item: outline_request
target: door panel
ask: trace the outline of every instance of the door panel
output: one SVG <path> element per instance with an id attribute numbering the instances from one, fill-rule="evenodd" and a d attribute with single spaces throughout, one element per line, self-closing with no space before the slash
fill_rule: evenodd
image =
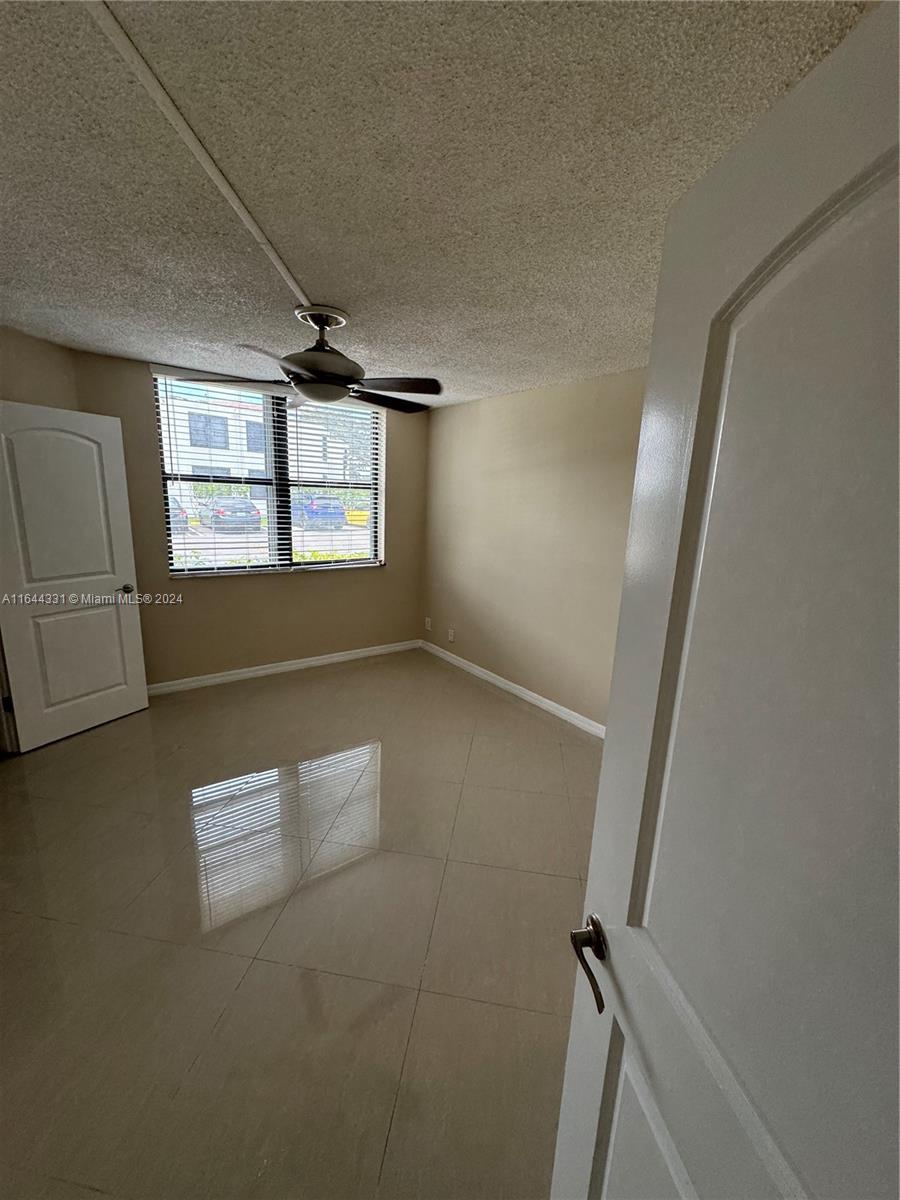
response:
<path id="1" fill-rule="evenodd" d="M 611 1134 L 604 1194 L 624 1200 L 647 1200 L 675 1196 L 690 1200 L 696 1196 L 671 1140 L 652 1101 L 650 1092 L 629 1059 L 624 1062 L 616 1104 L 614 1123 Z"/>
<path id="2" fill-rule="evenodd" d="M 122 610 L 117 606 L 63 611 L 34 619 L 40 673 L 45 686 L 44 703 L 47 709 L 80 698 L 127 685 L 127 666 L 124 653 L 121 616 Z"/>
<path id="3" fill-rule="evenodd" d="M 895 655 L 890 644 L 897 583 L 891 556 L 877 553 L 872 536 L 890 529 L 896 502 L 896 426 L 885 404 L 885 351 L 896 337 L 896 307 L 869 299 L 892 296 L 897 260 L 897 205 L 891 180 L 787 259 L 731 321 L 715 448 L 681 658 L 644 921 L 651 938 L 770 1127 L 778 1128 L 783 1151 L 815 1194 L 827 1194 L 829 1179 L 846 1177 L 845 1138 L 865 1148 L 850 1195 L 877 1195 L 866 1168 L 879 1162 L 874 1150 L 888 1130 L 857 1102 L 861 1090 L 879 1094 L 889 1114 L 896 1076 L 881 1039 L 870 1036 L 895 994 L 893 919 L 884 901 L 893 891 L 896 866 L 892 766 Z M 842 963 L 840 996 L 821 984 L 825 960 Z M 814 1125 L 806 1115 L 830 1097 Z"/>
<path id="4" fill-rule="evenodd" d="M 0 607 L 0 622 L 20 749 L 26 750 L 147 706 L 138 605 L 125 602 L 122 584 L 136 586 L 120 425 L 114 418 L 4 402 L 0 407 L 0 485 L 4 514 L 0 539 L 0 592 L 7 598 Z"/>
<path id="5" fill-rule="evenodd" d="M 897 1195 L 897 745 L 897 9 L 882 5 L 677 206 L 668 226 L 641 437 L 608 725 L 586 902 L 604 923 L 610 953 L 598 969 L 608 1011 L 599 1016 L 583 979 L 577 983 L 553 1184 L 556 1199 L 639 1196 L 881 1198 Z"/>
<path id="6" fill-rule="evenodd" d="M 808 1194 L 722 1052 L 644 930 L 636 929 L 618 940 L 614 979 L 604 978 L 604 994 L 616 1013 L 614 1020 L 622 1028 L 623 1060 L 633 1064 L 632 1073 L 643 1079 L 658 1118 L 651 1126 L 662 1156 L 681 1167 L 681 1185 L 666 1196 L 674 1197 L 694 1191 L 700 1197 L 720 1200 L 742 1197 L 763 1200 Z M 608 1143 L 598 1136 L 588 1196 L 619 1200 L 608 1179 Z M 624 1119 L 615 1106 L 609 1118 L 610 1128 Z"/>
<path id="7" fill-rule="evenodd" d="M 8 437 L 7 452 L 17 510 L 17 528 L 27 586 L 48 583 L 76 575 L 82 578 L 113 573 L 113 559 L 101 445 L 95 440 L 66 430 L 45 428 L 16 431 Z"/>

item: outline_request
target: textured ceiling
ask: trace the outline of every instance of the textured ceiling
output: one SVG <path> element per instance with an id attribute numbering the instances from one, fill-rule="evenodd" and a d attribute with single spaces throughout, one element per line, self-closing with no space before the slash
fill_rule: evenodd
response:
<path id="1" fill-rule="evenodd" d="M 671 203 L 740 137 L 769 105 L 847 34 L 864 5 L 820 3 L 389 3 L 388 2 L 112 3 L 111 9 L 303 287 L 314 299 L 347 308 L 354 319 L 334 341 L 373 374 L 430 374 L 444 380 L 448 402 L 520 390 L 642 365 L 647 359 L 663 223 Z M 180 365 L 270 376 L 258 358 L 234 348 L 245 340 L 288 353 L 309 341 L 293 317 L 291 292 L 79 3 L 0 3 L 4 184 L 1 215 L 3 319 L 18 328 L 77 347 Z"/>

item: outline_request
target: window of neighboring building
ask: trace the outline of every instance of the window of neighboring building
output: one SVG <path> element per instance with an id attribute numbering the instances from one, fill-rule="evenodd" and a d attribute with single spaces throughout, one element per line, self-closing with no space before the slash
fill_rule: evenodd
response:
<path id="1" fill-rule="evenodd" d="M 252 484 L 250 488 L 250 496 L 255 499 L 266 498 L 266 484 Z M 259 479 L 267 477 L 264 469 L 253 468 L 249 472 L 250 477 Z"/>
<path id="2" fill-rule="evenodd" d="M 170 570 L 175 574 L 316 568 L 381 563 L 384 420 L 381 411 L 358 404 L 307 404 L 291 409 L 284 398 L 187 382 L 160 375 L 155 380 L 160 436 Z"/>
<path id="3" fill-rule="evenodd" d="M 229 444 L 228 437 L 228 427 L 226 418 L 202 412 L 189 412 L 188 416 L 190 445 L 196 447 L 222 448 L 227 449 Z"/>
<path id="4" fill-rule="evenodd" d="M 191 468 L 191 472 L 199 476 L 207 475 L 210 471 L 209 464 L 194 464 Z M 216 469 L 217 474 L 226 475 L 231 475 L 231 468 L 219 466 Z"/>

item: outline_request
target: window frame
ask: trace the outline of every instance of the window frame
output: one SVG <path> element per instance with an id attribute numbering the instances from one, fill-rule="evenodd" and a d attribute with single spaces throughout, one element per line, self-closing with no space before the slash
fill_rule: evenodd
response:
<path id="1" fill-rule="evenodd" d="M 203 473 L 167 470 L 163 451 L 164 439 L 160 398 L 160 382 L 177 382 L 172 375 L 154 370 L 153 375 L 169 578 L 213 578 L 219 576 L 355 569 L 385 566 L 384 541 L 384 484 L 386 445 L 386 415 L 378 409 L 370 410 L 375 428 L 371 445 L 378 450 L 372 456 L 370 480 L 334 480 L 311 478 L 291 479 L 288 449 L 288 406 L 286 397 L 248 388 L 246 394 L 263 397 L 263 452 L 267 461 L 265 470 L 252 476 L 211 471 Z M 275 562 L 243 566 L 180 568 L 174 566 L 169 494 L 169 483 L 210 483 L 259 485 L 271 488 L 270 508 L 275 526 L 273 539 Z M 374 521 L 372 557 L 363 559 L 337 559 L 305 563 L 294 561 L 291 498 L 292 489 L 333 489 L 338 486 L 368 491 L 371 517 Z"/>

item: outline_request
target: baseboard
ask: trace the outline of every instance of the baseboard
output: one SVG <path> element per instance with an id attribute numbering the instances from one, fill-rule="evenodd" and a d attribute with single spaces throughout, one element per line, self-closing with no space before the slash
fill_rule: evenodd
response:
<path id="1" fill-rule="evenodd" d="M 420 647 L 453 665 L 470 673 L 558 717 L 599 738 L 605 738 L 606 730 L 605 726 L 500 676 L 480 666 L 458 656 L 438 646 L 424 640 L 419 643 Z"/>
<path id="2" fill-rule="evenodd" d="M 599 738 L 605 738 L 605 726 L 429 642 L 422 640 L 410 640 L 403 642 L 368 647 L 307 658 L 265 664 L 223 672 L 154 683 L 148 686 L 148 694 L 152 696 L 222 684 L 241 680 L 294 671 L 420 648 L 473 675 Z"/>
<path id="3" fill-rule="evenodd" d="M 307 658 L 271 663 L 228 671 L 155 683 L 148 686 L 148 693 L 152 696 L 210 686 L 252 678 L 344 662 L 371 656 L 382 655 L 419 648 L 422 644 L 418 639 L 402 642 L 368 647 Z"/>

